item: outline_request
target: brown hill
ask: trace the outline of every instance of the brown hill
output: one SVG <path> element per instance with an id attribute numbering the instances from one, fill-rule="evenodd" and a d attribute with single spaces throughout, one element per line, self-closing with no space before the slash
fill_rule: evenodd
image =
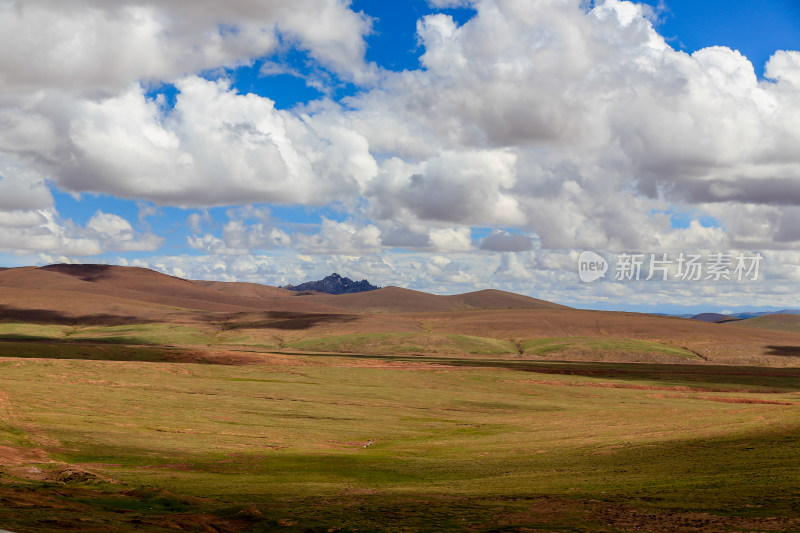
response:
<path id="1" fill-rule="evenodd" d="M 770 314 L 737 321 L 729 324 L 734 324 L 738 326 L 765 329 L 794 332 L 800 332 L 800 315 L 788 314 Z"/>
<path id="2" fill-rule="evenodd" d="M 316 302 L 327 307 L 334 307 L 340 310 L 353 313 L 410 313 L 443 312 L 472 309 L 569 309 L 565 306 L 526 296 L 498 290 L 486 290 L 456 295 L 437 295 L 404 288 L 390 286 L 377 290 L 351 294 L 333 295 L 319 294 L 299 297 L 310 302 Z"/>
<path id="3" fill-rule="evenodd" d="M 254 298 L 287 298 L 296 296 L 298 294 L 282 288 L 253 283 L 239 282 L 229 282 L 198 280 L 193 280 L 190 282 L 198 286 L 215 290 L 228 295 L 241 297 Z"/>
<path id="4" fill-rule="evenodd" d="M 226 314 L 270 312 L 319 313 L 398 313 L 443 312 L 456 310 L 498 308 L 542 309 L 565 308 L 557 304 L 498 290 L 487 290 L 458 295 L 442 296 L 396 287 L 388 287 L 374 291 L 340 295 L 294 293 L 284 289 L 251 283 L 187 280 L 143 268 L 108 265 L 80 265 L 58 264 L 38 268 L 32 267 L 13 268 L 0 271 L 0 286 L 7 289 L 0 298 L 0 306 L 5 306 L 7 320 L 13 309 L 32 307 L 44 311 L 60 312 L 66 316 L 115 315 L 151 320 L 167 312 L 173 318 L 181 314 L 185 320 L 195 320 L 205 312 Z"/>
<path id="5" fill-rule="evenodd" d="M 453 302 L 453 308 L 473 309 L 570 309 L 569 307 L 551 302 L 500 290 L 489 289 L 446 297 L 449 301 Z"/>
<path id="6" fill-rule="evenodd" d="M 55 289 L 68 290 L 83 294 L 103 295 L 130 300 L 186 309 L 216 312 L 237 312 L 257 310 L 261 308 L 250 300 L 230 296 L 215 290 L 197 286 L 189 281 L 142 268 L 104 265 L 52 265 L 29 270 L 18 274 L 16 269 L 0 273 L 0 284 L 4 284 L 9 272 L 18 281 L 27 281 L 27 284 L 17 285 L 40 290 Z"/>
<path id="7" fill-rule="evenodd" d="M 450 311 L 454 306 L 448 301 L 446 296 L 441 296 L 408 289 L 391 286 L 372 291 L 357 293 L 337 295 L 319 294 L 296 297 L 302 299 L 337 308 L 342 311 L 354 313 L 380 313 L 437 312 Z"/>
<path id="8" fill-rule="evenodd" d="M 726 324 L 644 314 L 578 310 L 534 298 L 496 290 L 486 290 L 457 295 L 442 296 L 396 287 L 336 296 L 324 294 L 298 295 L 282 289 L 255 284 L 186 280 L 139 268 L 93 265 L 54 265 L 40 268 L 28 267 L 0 270 L 0 322 L 121 325 L 139 323 L 188 324 L 219 342 L 232 337 L 261 339 L 268 345 L 337 351 L 337 347 L 401 353 L 432 349 L 443 343 L 460 343 L 464 350 L 509 349 L 526 356 L 602 358 L 606 360 L 645 360 L 634 354 L 651 348 L 663 354 L 674 348 L 700 361 L 752 364 L 795 365 L 800 361 L 800 317 L 792 315 L 773 315 Z"/>

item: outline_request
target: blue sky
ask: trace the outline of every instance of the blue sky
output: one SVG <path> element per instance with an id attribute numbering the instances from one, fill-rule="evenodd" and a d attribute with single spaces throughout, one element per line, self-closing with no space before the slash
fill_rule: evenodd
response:
<path id="1" fill-rule="evenodd" d="M 725 46 L 738 50 L 752 62 L 757 75 L 762 76 L 765 63 L 776 50 L 784 49 L 797 50 L 800 39 L 800 3 L 794 0 L 753 0 L 742 2 L 675 0 L 664 2 L 651 0 L 647 2 L 660 12 L 658 29 L 676 49 L 691 52 L 709 46 Z"/>
<path id="2" fill-rule="evenodd" d="M 339 269 L 346 275 L 436 292 L 458 292 L 496 286 L 584 307 L 679 310 L 742 302 L 735 292 L 745 293 L 745 305 L 784 307 L 790 303 L 780 287 L 794 284 L 799 214 L 795 197 L 800 165 L 790 141 L 798 131 L 795 91 L 800 87 L 800 3 L 793 0 L 739 2 L 648 0 L 645 5 L 615 1 L 546 3 L 531 0 L 477 1 L 416 0 L 405 2 L 307 0 L 255 11 L 243 0 L 197 13 L 189 1 L 166 6 L 150 0 L 126 0 L 121 7 L 145 18 L 122 19 L 78 1 L 72 12 L 35 0 L 21 9 L 0 11 L 7 48 L 30 45 L 26 64 L 13 52 L 0 53 L 0 117 L 12 126 L 0 138 L 0 187 L 7 200 L 0 204 L 0 246 L 7 265 L 69 261 L 138 264 L 189 277 L 218 277 L 274 284 L 295 283 Z M 695 290 L 676 285 L 620 287 L 610 283 L 588 287 L 577 282 L 573 263 L 580 250 L 764 250 L 773 266 L 765 286 L 708 288 L 701 303 L 683 303 Z M 12 32 L 32 32 L 51 17 L 63 19 L 64 34 L 54 31 L 44 43 L 19 45 Z M 103 47 L 82 46 L 86 42 L 106 41 Z M 62 49 L 77 51 L 58 60 Z"/>

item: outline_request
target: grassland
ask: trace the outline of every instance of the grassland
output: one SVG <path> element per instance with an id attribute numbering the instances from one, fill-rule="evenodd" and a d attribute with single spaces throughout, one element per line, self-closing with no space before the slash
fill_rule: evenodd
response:
<path id="1" fill-rule="evenodd" d="M 780 531 L 800 528 L 800 479 L 796 476 L 800 443 L 800 370 L 707 365 L 550 362 L 514 358 L 514 344 L 487 345 L 471 337 L 443 337 L 468 354 L 415 355 L 298 353 L 226 352 L 203 360 L 227 364 L 197 364 L 177 348 L 88 342 L 98 331 L 82 330 L 80 343 L 53 342 L 64 331 L 15 329 L 4 334 L 30 337 L 5 344 L 0 370 L 0 527 L 18 532 L 50 530 L 111 531 L 348 531 L 486 530 L 513 531 Z M 591 349 L 600 339 L 549 338 L 526 345 L 525 350 L 543 350 L 567 342 L 574 348 Z M 669 347 L 608 338 L 615 349 L 671 351 Z M 363 346 L 376 338 L 349 336 L 335 345 L 304 345 L 315 349 Z M 425 334 L 400 339 L 424 349 Z M 125 328 L 116 337 L 134 335 Z"/>
<path id="2" fill-rule="evenodd" d="M 82 325 L 73 326 L 59 325 L 46 325 L 22 323 L 0 323 L 0 340 L 41 340 L 76 342 L 153 345 L 203 345 L 208 346 L 221 344 L 258 343 L 253 337 L 234 331 L 228 331 L 194 325 L 155 323 L 140 323 L 117 326 L 104 326 Z"/>
<path id="3" fill-rule="evenodd" d="M 588 352 L 596 354 L 616 354 L 620 353 L 643 354 L 653 354 L 669 356 L 686 360 L 699 359 L 698 355 L 685 349 L 658 342 L 634 339 L 609 337 L 564 337 L 531 339 L 522 343 L 522 350 L 524 354 L 537 355 L 543 355 L 564 352 L 572 353 L 579 352 Z"/>
<path id="4" fill-rule="evenodd" d="M 257 346 L 274 349 L 334 353 L 369 354 L 488 355 L 552 356 L 578 357 L 582 354 L 591 354 L 594 359 L 627 357 L 646 361 L 652 359 L 670 361 L 698 360 L 698 355 L 684 348 L 660 342 L 607 336 L 583 336 L 528 338 L 497 338 L 432 331 L 406 332 L 371 332 L 331 336 L 327 331 L 288 332 L 270 328 L 244 327 L 228 324 L 221 326 L 148 323 L 119 326 L 88 326 L 42 325 L 19 323 L 7 323 L 0 326 L 0 355 L 12 349 L 8 342 L 40 342 L 51 341 L 65 344 L 64 353 L 75 352 L 74 344 L 88 344 L 105 343 L 150 346 Z M 32 346 L 20 351 L 20 345 L 14 345 L 15 353 L 41 353 Z"/>
<path id="5" fill-rule="evenodd" d="M 292 342 L 288 347 L 302 351 L 310 351 L 366 354 L 407 354 L 411 353 L 442 354 L 511 354 L 516 353 L 515 347 L 510 341 L 469 335 L 418 333 L 404 332 L 406 333 L 372 333 L 328 336 Z"/>

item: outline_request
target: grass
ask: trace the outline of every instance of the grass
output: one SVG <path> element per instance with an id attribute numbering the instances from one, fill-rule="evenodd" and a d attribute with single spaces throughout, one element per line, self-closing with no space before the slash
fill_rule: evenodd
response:
<path id="1" fill-rule="evenodd" d="M 106 343 L 132 345 L 171 346 L 251 346 L 273 349 L 293 349 L 298 351 L 396 355 L 411 354 L 448 355 L 521 355 L 544 356 L 565 355 L 615 359 L 632 356 L 647 360 L 648 356 L 675 361 L 698 359 L 697 355 L 685 349 L 657 342 L 626 338 L 592 337 L 564 337 L 521 339 L 504 339 L 456 334 L 426 332 L 370 333 L 315 336 L 320 334 L 312 331 L 291 333 L 267 328 L 217 328 L 155 323 L 118 326 L 44 326 L 28 324 L 0 324 L 0 341 L 45 341 Z"/>
<path id="2" fill-rule="evenodd" d="M 697 355 L 685 349 L 657 342 L 625 338 L 593 337 L 563 337 L 510 340 L 454 334 L 426 333 L 409 333 L 375 333 L 329 336 L 318 338 L 308 338 L 290 343 L 287 347 L 304 351 L 377 354 L 399 354 L 422 353 L 436 355 L 468 354 L 473 355 L 524 355 L 543 356 L 566 353 L 571 354 L 590 354 L 594 357 L 617 357 L 621 354 L 654 355 L 677 361 L 699 359 Z"/>
<path id="3" fill-rule="evenodd" d="M 769 329 L 792 332 L 800 332 L 800 316 L 789 314 L 778 314 L 774 315 L 769 315 L 751 318 L 744 320 L 732 322 L 731 325 L 756 328 Z"/>
<path id="4" fill-rule="evenodd" d="M 238 331 L 218 330 L 211 327 L 201 327 L 186 325 L 157 323 L 135 324 L 119 326 L 84 326 L 44 325 L 21 323 L 0 323 L 0 341 L 52 341 L 78 343 L 104 343 L 134 345 L 169 346 L 206 346 L 245 345 L 278 347 L 276 342 L 268 336 L 260 335 L 258 331 Z"/>
<path id="5" fill-rule="evenodd" d="M 800 443 L 800 374 L 797 370 L 673 365 L 532 362 L 492 358 L 292 355 L 249 366 L 182 364 L 120 360 L 135 354 L 105 352 L 109 361 L 65 351 L 40 359 L 0 358 L 0 446 L 41 447 L 55 463 L 39 464 L 44 469 L 67 463 L 113 480 L 56 485 L 28 480 L 2 466 L 0 525 L 15 531 L 80 527 L 77 516 L 91 516 L 103 531 L 166 530 L 173 524 L 201 531 L 201 514 L 220 531 L 247 530 L 347 530 L 528 529 L 601 531 L 634 529 L 673 530 L 702 516 L 718 526 L 758 531 L 764 516 L 782 528 L 800 527 L 800 484 L 795 471 Z M 449 340 L 480 348 L 484 343 L 469 337 Z M 22 497 L 36 499 L 38 506 L 22 506 Z M 732 403 L 743 399 L 776 403 Z M 123 350 L 124 346 L 99 346 L 104 349 Z"/>
<path id="6" fill-rule="evenodd" d="M 490 338 L 455 334 L 407 333 L 372 333 L 330 336 L 302 340 L 291 343 L 287 346 L 298 350 L 311 351 L 349 353 L 396 354 L 418 353 L 435 354 L 509 354 L 517 353 L 512 343 L 508 341 Z"/>
<path id="7" fill-rule="evenodd" d="M 681 359 L 698 359 L 697 355 L 685 349 L 657 342 L 626 338 L 600 337 L 557 337 L 553 338 L 541 338 L 526 340 L 522 345 L 525 353 L 532 355 L 544 355 L 566 351 L 571 351 L 614 354 L 621 353 L 657 354 L 670 356 Z"/>
<path id="8" fill-rule="evenodd" d="M 174 345 L 208 345 L 216 343 L 212 337 L 199 328 L 190 326 L 163 324 L 134 324 L 121 326 L 84 327 L 76 328 L 67 334 L 66 338 L 77 340 L 93 340 L 129 344 Z"/>

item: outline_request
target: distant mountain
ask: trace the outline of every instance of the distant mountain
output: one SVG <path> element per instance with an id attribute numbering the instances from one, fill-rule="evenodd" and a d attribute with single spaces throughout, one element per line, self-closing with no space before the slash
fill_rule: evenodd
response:
<path id="1" fill-rule="evenodd" d="M 305 291 L 315 291 L 335 295 L 356 293 L 376 290 L 381 288 L 370 284 L 367 280 L 363 280 L 356 282 L 346 277 L 342 277 L 338 273 L 334 273 L 321 280 L 306 282 L 296 286 L 290 285 L 283 288 L 296 292 Z"/>
<path id="2" fill-rule="evenodd" d="M 692 319 L 707 322 L 720 323 L 740 320 L 739 316 L 735 316 L 717 313 L 702 313 L 689 317 Z"/>
<path id="3" fill-rule="evenodd" d="M 775 311 L 771 311 L 758 313 L 754 313 L 758 316 L 761 316 L 773 314 L 781 314 L 800 315 L 800 309 L 784 309 L 783 310 Z"/>
<path id="4" fill-rule="evenodd" d="M 800 309 L 782 309 L 784 310 L 773 311 L 751 312 L 743 312 L 727 314 L 713 313 L 702 313 L 695 315 L 672 315 L 708 322 L 723 322 L 735 320 L 746 319 L 770 315 L 782 314 L 791 315 L 800 315 Z"/>

